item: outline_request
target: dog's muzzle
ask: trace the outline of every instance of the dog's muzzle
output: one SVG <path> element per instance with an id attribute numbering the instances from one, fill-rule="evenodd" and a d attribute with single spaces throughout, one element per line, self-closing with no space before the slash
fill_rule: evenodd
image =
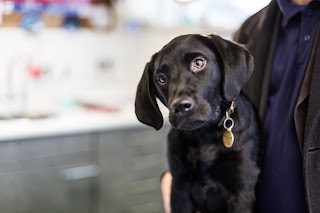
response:
<path id="1" fill-rule="evenodd" d="M 194 105 L 194 100 L 190 97 L 185 97 L 187 98 L 182 98 L 174 100 L 170 107 L 170 111 L 176 116 L 181 117 L 181 116 L 185 116 L 193 109 Z"/>

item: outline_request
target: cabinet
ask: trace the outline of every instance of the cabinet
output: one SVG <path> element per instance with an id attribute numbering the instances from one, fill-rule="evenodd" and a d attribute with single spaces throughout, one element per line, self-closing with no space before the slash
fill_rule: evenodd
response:
<path id="1" fill-rule="evenodd" d="M 153 213 L 164 212 L 162 205 L 162 201 L 160 189 L 160 176 L 165 167 L 165 161 L 166 134 L 162 130 L 158 132 L 152 129 L 133 129 L 120 132 L 112 132 L 100 134 L 100 145 L 99 158 L 101 163 L 100 167 L 101 189 L 101 194 L 100 201 L 101 212 L 116 213 L 139 213 L 144 212 Z"/>
<path id="2" fill-rule="evenodd" d="M 158 132 L 150 128 L 131 128 L 129 129 L 86 133 L 82 134 L 60 136 L 56 137 L 0 142 L 0 212 L 7 213 L 92 213 L 108 213 L 163 212 L 159 178 L 166 161 L 165 153 L 166 141 L 166 133 L 162 130 Z"/>
<path id="3" fill-rule="evenodd" d="M 85 178 L 79 177 L 68 178 L 68 171 L 72 168 L 81 168 L 96 163 L 96 143 L 92 141 L 89 134 L 83 135 L 58 137 L 41 139 L 0 142 L 0 212 L 9 213 L 58 213 L 68 213 L 72 212 L 83 213 L 87 213 L 94 209 L 94 190 L 96 182 L 94 178 Z"/>

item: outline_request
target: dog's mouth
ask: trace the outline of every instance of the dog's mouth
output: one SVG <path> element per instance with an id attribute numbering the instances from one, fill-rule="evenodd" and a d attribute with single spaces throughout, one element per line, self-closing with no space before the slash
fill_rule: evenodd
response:
<path id="1" fill-rule="evenodd" d="M 208 123 L 208 119 L 202 119 L 201 117 L 195 116 L 182 117 L 178 117 L 173 115 L 169 115 L 169 121 L 171 124 L 173 128 L 177 129 L 190 131 L 195 130 L 201 127 L 206 125 Z"/>
<path id="2" fill-rule="evenodd" d="M 196 108 L 186 114 L 187 115 L 180 116 L 170 112 L 169 117 L 169 121 L 171 124 L 173 128 L 181 130 L 192 131 L 210 124 L 217 123 L 220 117 L 220 108 L 219 106 L 213 109 L 208 106 L 206 106 L 201 108 Z"/>
<path id="3" fill-rule="evenodd" d="M 179 119 L 179 121 L 171 119 L 169 116 L 169 120 L 173 128 L 181 130 L 191 131 L 195 130 L 204 126 L 208 123 L 208 121 L 198 120 L 183 119 Z"/>

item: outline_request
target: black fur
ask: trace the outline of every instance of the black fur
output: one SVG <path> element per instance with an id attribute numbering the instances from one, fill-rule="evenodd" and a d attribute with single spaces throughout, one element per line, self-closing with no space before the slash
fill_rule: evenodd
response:
<path id="1" fill-rule="evenodd" d="M 215 35 L 207 37 L 199 35 L 184 35 L 176 38 L 171 41 L 152 57 L 151 61 L 147 64 L 137 90 L 135 106 L 137 118 L 142 122 L 159 130 L 163 124 L 163 118 L 156 101 L 156 96 L 170 110 L 169 120 L 173 127 L 168 135 L 168 155 L 169 167 L 173 177 L 171 200 L 172 213 L 193 213 L 198 210 L 203 213 L 243 213 L 252 212 L 255 196 L 254 190 L 260 171 L 258 164 L 260 156 L 260 127 L 255 110 L 249 99 L 239 92 L 251 75 L 253 68 L 253 58 L 245 48 L 239 45 Z M 230 149 L 223 146 L 222 135 L 225 130 L 221 124 L 231 101 L 236 97 L 236 107 L 234 112 L 231 116 L 234 120 L 235 124 L 232 131 L 235 138 L 234 144 Z M 200 62 L 205 62 L 204 68 L 199 71 L 194 71 L 194 65 L 200 57 Z"/>

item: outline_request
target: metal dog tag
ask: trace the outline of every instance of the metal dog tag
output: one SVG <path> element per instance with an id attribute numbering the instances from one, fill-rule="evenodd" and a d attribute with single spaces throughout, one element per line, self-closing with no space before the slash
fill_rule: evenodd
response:
<path id="1" fill-rule="evenodd" d="M 234 136 L 231 130 L 232 129 L 230 129 L 226 130 L 223 134 L 223 143 L 226 148 L 228 148 L 232 147 L 232 146 L 234 142 Z"/>
<path id="2" fill-rule="evenodd" d="M 234 125 L 234 120 L 227 114 L 229 113 L 226 113 L 226 117 L 224 121 L 223 125 L 226 131 L 223 134 L 223 138 L 222 138 L 224 146 L 227 148 L 231 148 L 234 142 L 234 136 L 232 132 L 232 129 Z M 227 122 L 230 121 L 231 123 L 231 124 L 228 128 L 227 126 Z"/>

